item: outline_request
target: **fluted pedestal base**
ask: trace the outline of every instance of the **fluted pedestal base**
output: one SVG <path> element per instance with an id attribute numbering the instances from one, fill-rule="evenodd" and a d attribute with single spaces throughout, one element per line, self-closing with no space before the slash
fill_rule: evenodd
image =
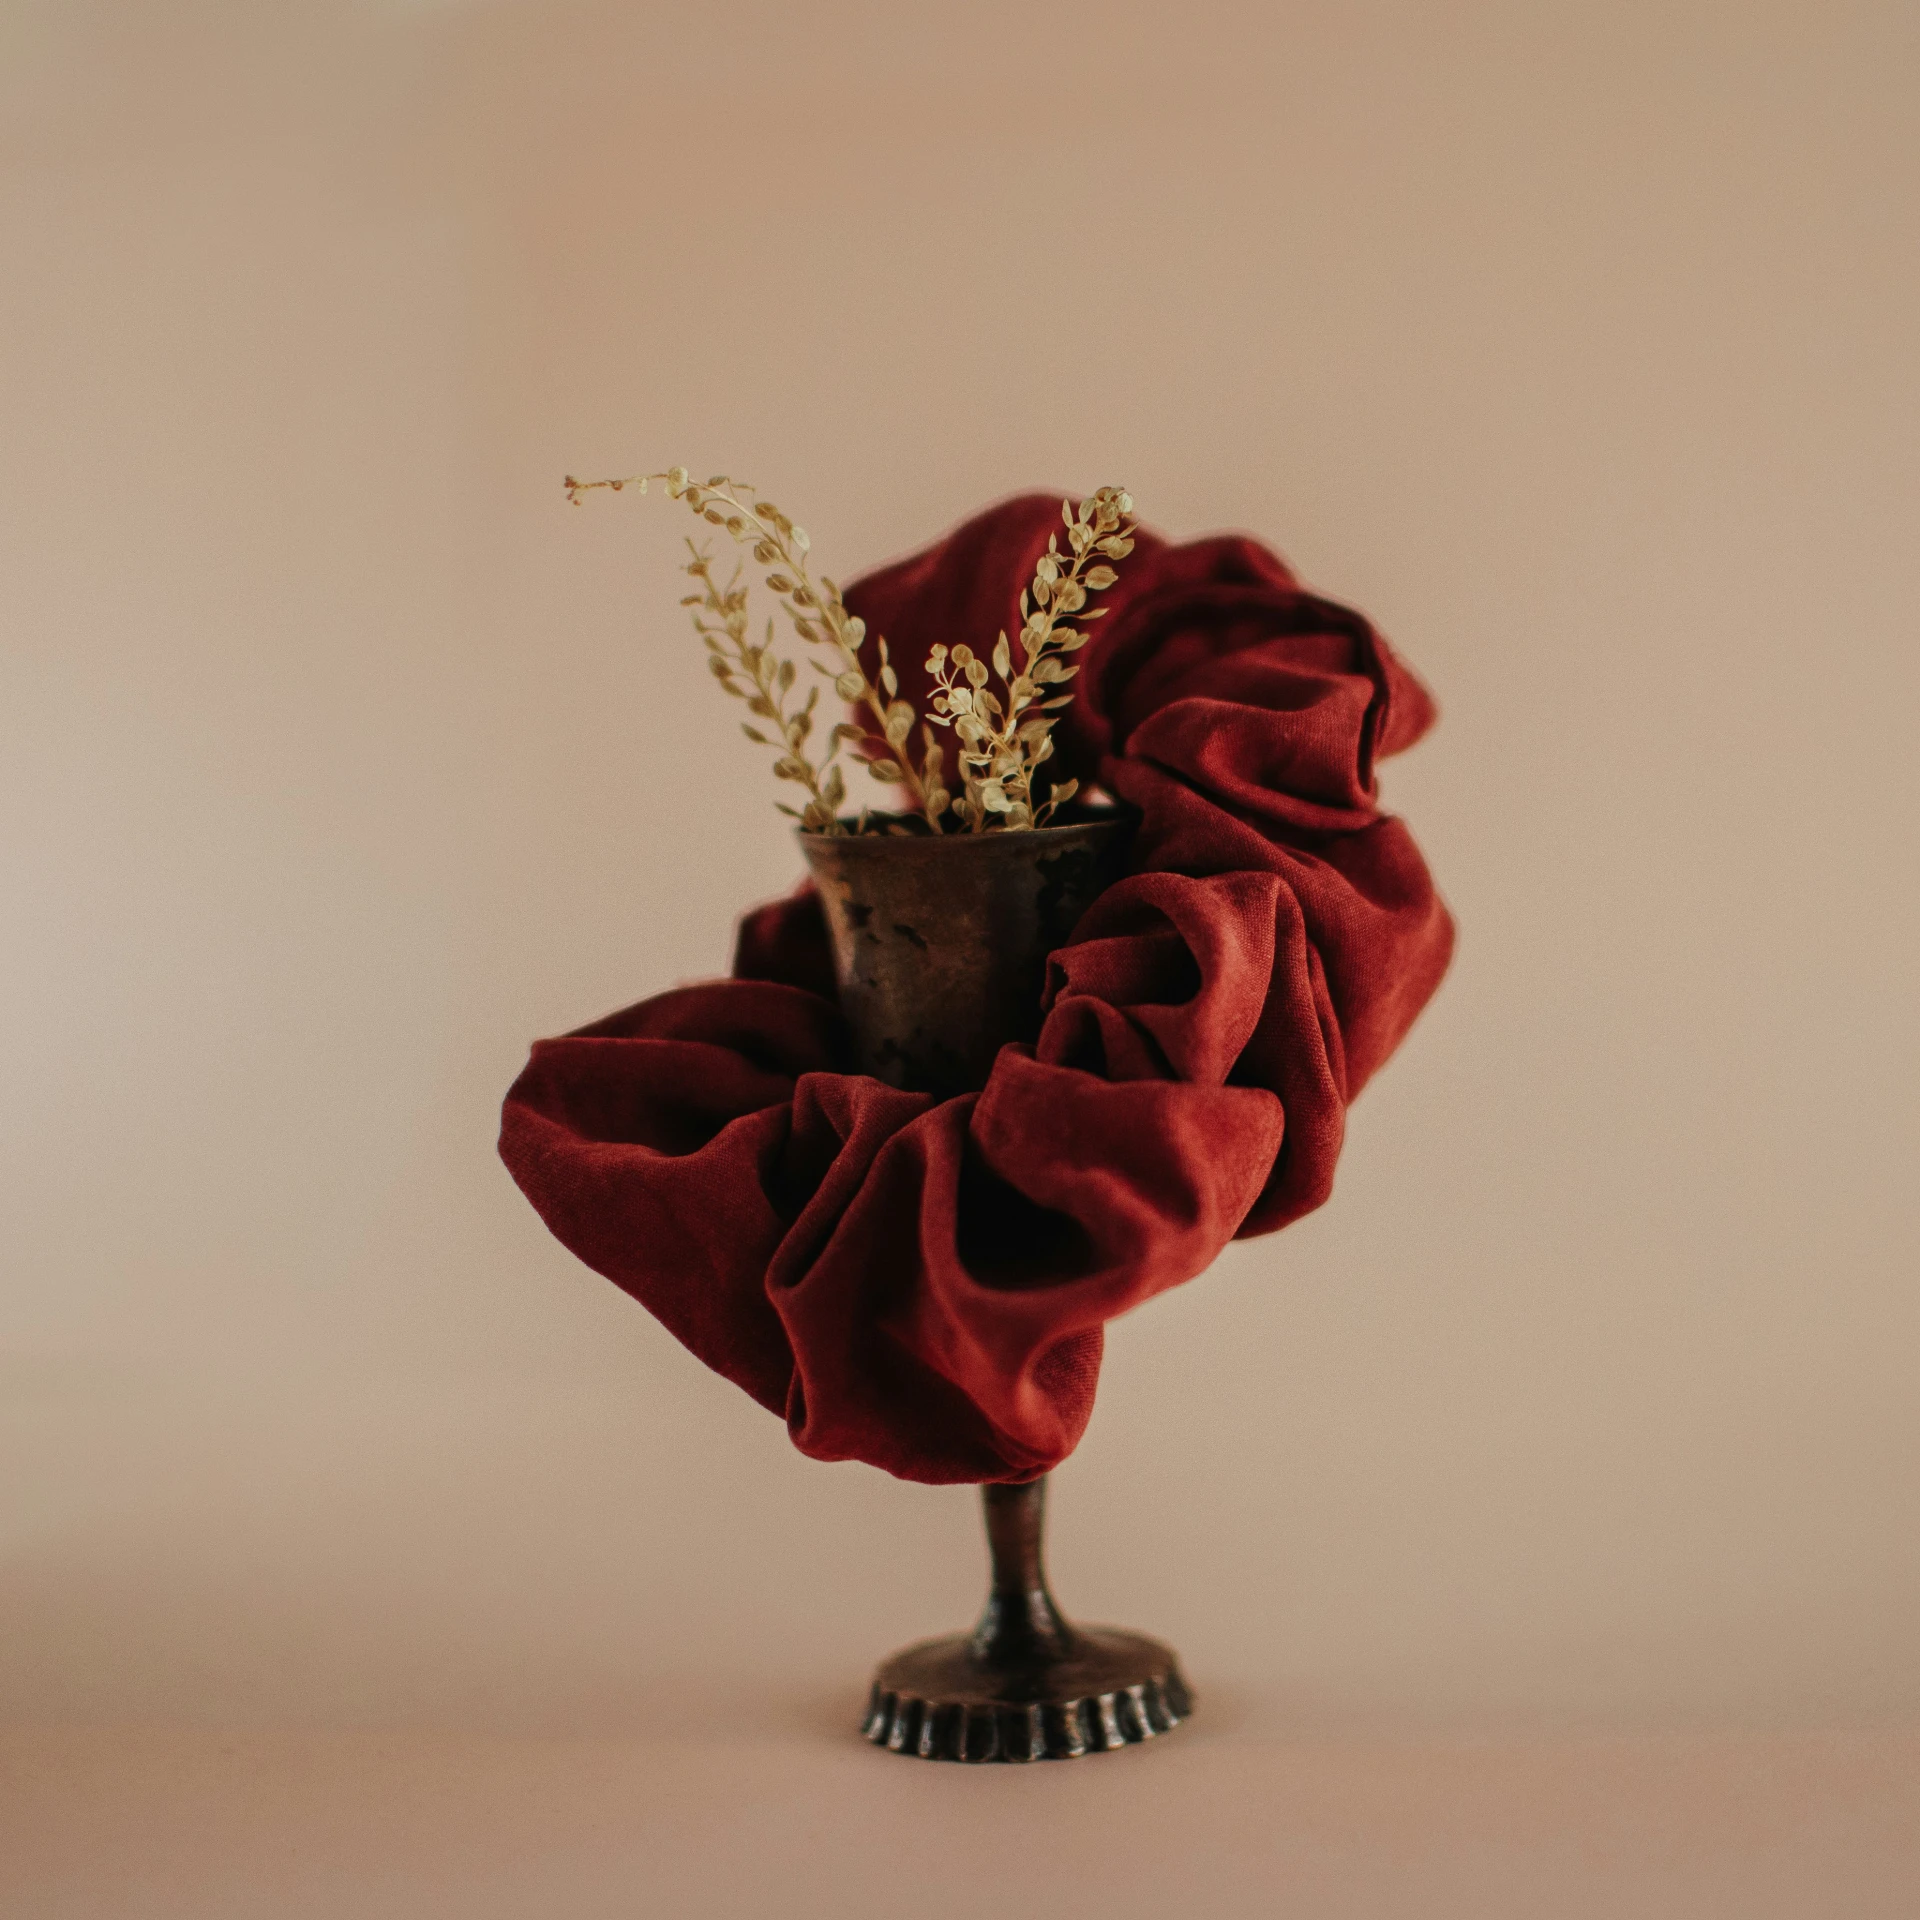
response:
<path id="1" fill-rule="evenodd" d="M 1072 1758 L 1143 1742 L 1170 1731 L 1192 1711 L 1191 1697 L 1172 1650 L 1147 1637 L 1105 1628 L 1072 1628 L 1061 1651 L 1012 1666 L 982 1661 L 973 1635 L 951 1635 L 904 1649 L 881 1666 L 873 1686 L 862 1732 L 877 1745 L 923 1758 L 971 1762 L 1013 1762 Z"/>

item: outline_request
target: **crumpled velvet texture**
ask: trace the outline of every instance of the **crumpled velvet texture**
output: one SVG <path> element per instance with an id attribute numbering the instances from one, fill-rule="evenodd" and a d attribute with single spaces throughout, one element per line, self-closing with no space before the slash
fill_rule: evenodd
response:
<path id="1" fill-rule="evenodd" d="M 1376 807 L 1375 761 L 1414 742 L 1435 718 L 1431 698 L 1359 614 L 1304 591 L 1278 557 L 1241 536 L 1172 545 L 1143 531 L 1085 651 L 1052 771 L 1096 781 L 1141 812 L 1128 875 L 1104 893 L 1051 962 L 1038 1043 L 1003 1048 L 984 1091 L 938 1102 L 853 1073 L 819 905 L 807 889 L 745 917 L 731 978 L 659 995 L 568 1036 L 539 1043 L 506 1100 L 500 1149 L 514 1177 L 560 1241 L 647 1306 L 696 1355 L 787 1420 L 795 1445 L 817 1459 L 860 1459 L 919 1482 L 1030 1480 L 1070 1453 L 1091 1414 L 1106 1320 L 1203 1270 L 1230 1238 L 1280 1228 L 1328 1197 L 1349 1102 L 1399 1041 L 1445 972 L 1453 929 L 1410 834 Z M 1059 522 L 1057 499 L 1029 495 L 988 510 L 925 552 L 865 577 L 845 597 L 899 665 L 921 662 L 935 640 L 989 649 Z M 923 711 L 929 690 L 916 664 L 901 679 Z"/>

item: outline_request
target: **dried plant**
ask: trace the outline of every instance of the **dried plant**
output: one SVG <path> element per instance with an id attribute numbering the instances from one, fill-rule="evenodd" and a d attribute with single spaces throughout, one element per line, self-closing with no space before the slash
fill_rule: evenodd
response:
<path id="1" fill-rule="evenodd" d="M 803 827 L 829 834 L 841 832 L 836 813 L 845 796 L 844 777 L 834 761 L 843 735 L 840 727 L 830 730 L 827 753 L 817 767 L 806 752 L 820 689 L 814 686 L 799 709 L 788 712 L 788 700 L 797 674 L 792 660 L 777 660 L 773 650 L 773 622 L 769 620 L 763 645 L 748 640 L 747 593 L 738 567 L 724 590 L 715 582 L 710 553 L 688 540 L 690 558 L 684 569 L 702 589 L 683 598 L 682 604 L 694 608 L 693 623 L 708 650 L 710 668 L 724 691 L 747 702 L 749 712 L 777 728 L 779 737 L 773 740 L 748 721 L 741 726 L 749 741 L 781 750 L 774 767 L 775 777 L 801 783 L 809 796 L 802 809 L 776 802 L 780 810 L 800 820 Z"/>
<path id="2" fill-rule="evenodd" d="M 906 750 L 916 720 L 912 706 L 898 696 L 898 681 L 883 638 L 878 641 L 879 686 L 868 680 L 858 654 L 866 633 L 863 621 L 849 614 L 833 580 L 813 578 L 808 563 L 810 536 L 753 488 L 721 474 L 703 484 L 692 482 L 683 466 L 662 473 L 588 482 L 566 478 L 567 497 L 577 505 L 582 493 L 602 487 L 616 492 L 632 486 L 644 494 L 655 480 L 707 521 L 724 529 L 765 571 L 765 584 L 775 593 L 800 639 L 823 650 L 808 663 L 832 683 L 840 699 L 865 705 L 879 726 L 879 736 L 846 722 L 834 728 L 835 745 L 844 740 L 863 752 L 868 771 L 883 783 L 902 785 L 915 803 L 927 811 L 927 796 L 921 773 Z"/>
<path id="3" fill-rule="evenodd" d="M 844 721 L 830 729 L 826 754 L 816 764 L 807 751 L 819 689 L 790 711 L 795 665 L 775 655 L 771 620 L 762 644 L 748 640 L 747 592 L 738 568 L 724 589 L 714 579 L 710 554 L 690 541 L 687 568 L 700 590 L 685 597 L 722 690 L 747 702 L 750 713 L 777 729 L 777 739 L 744 722 L 749 739 L 778 749 L 775 776 L 800 783 L 808 795 L 803 807 L 780 806 L 810 831 L 844 833 L 837 812 L 846 795 L 836 753 L 848 743 L 877 781 L 902 787 L 936 834 L 950 813 L 966 831 L 1015 830 L 1042 825 L 1077 791 L 1077 781 L 1058 782 L 1036 806 L 1031 776 L 1051 754 L 1054 716 L 1073 696 L 1059 691 L 1080 669 L 1065 659 L 1090 637 L 1068 622 L 1102 617 L 1086 601 L 1117 578 L 1110 564 L 1132 550 L 1131 499 L 1107 487 L 1079 505 L 1062 502 L 1067 552 L 1053 535 L 1030 588 L 1020 596 L 1022 668 L 1014 674 L 1009 638 L 1001 632 L 991 658 L 1003 692 L 992 692 L 988 668 L 965 646 L 933 648 L 926 665 L 938 688 L 920 728 L 920 764 L 909 750 L 917 715 L 900 692 L 884 636 L 876 636 L 877 686 L 861 663 L 865 624 L 848 612 L 834 581 L 810 574 L 808 534 L 750 486 L 721 475 L 697 484 L 678 466 L 663 473 L 564 484 L 572 504 L 594 489 L 647 491 L 654 480 L 751 554 L 802 641 L 820 650 L 809 662 L 844 701 L 866 706 L 879 732 Z M 956 733 L 957 798 L 945 784 L 943 746 L 935 727 Z"/>
<path id="4" fill-rule="evenodd" d="M 1036 808 L 1032 793 L 1032 773 L 1051 756 L 1053 718 L 1073 697 L 1060 690 L 1080 669 L 1064 657 L 1086 645 L 1089 635 L 1068 622 L 1101 618 L 1106 609 L 1088 609 L 1088 596 L 1113 585 L 1118 575 L 1108 561 L 1125 558 L 1133 549 L 1132 500 L 1124 491 L 1105 487 L 1075 509 L 1069 500 L 1061 503 L 1068 551 L 1053 534 L 1030 587 L 1020 595 L 1022 667 L 1015 673 L 1007 633 L 999 633 L 992 655 L 992 673 L 967 645 L 933 647 L 926 664 L 939 689 L 930 700 L 932 723 L 955 731 L 962 793 L 953 805 L 964 826 L 980 832 L 996 814 L 1008 830 L 1043 825 L 1078 789 L 1074 779 L 1052 785 L 1046 800 Z M 991 691 L 990 677 L 998 677 L 1003 693 Z"/>

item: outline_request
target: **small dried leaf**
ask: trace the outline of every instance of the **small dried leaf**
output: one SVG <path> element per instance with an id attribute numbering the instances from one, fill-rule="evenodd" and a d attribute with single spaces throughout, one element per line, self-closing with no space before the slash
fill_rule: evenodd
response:
<path id="1" fill-rule="evenodd" d="M 742 731 L 751 742 L 763 746 L 769 746 L 774 743 L 758 730 L 749 724 L 742 722 Z"/>
<path id="2" fill-rule="evenodd" d="M 789 690 L 793 685 L 796 673 L 795 664 L 790 660 L 782 661 L 778 670 L 778 682 L 782 692 Z"/>
<path id="3" fill-rule="evenodd" d="M 1053 785 L 1050 790 L 1049 801 L 1050 808 L 1062 806 L 1078 792 L 1079 786 L 1077 779 L 1069 779 Z"/>
<path id="4" fill-rule="evenodd" d="M 897 748 L 905 741 L 911 732 L 915 716 L 912 708 L 906 701 L 896 701 L 888 709 L 885 725 L 885 735 L 890 745 Z"/>
<path id="5" fill-rule="evenodd" d="M 890 664 L 883 664 L 880 669 L 880 682 L 883 690 L 890 699 L 898 693 L 897 675 Z"/>
<path id="6" fill-rule="evenodd" d="M 967 679 L 976 689 L 986 686 L 989 677 L 987 667 L 976 659 L 970 659 L 966 664 Z"/>
<path id="7" fill-rule="evenodd" d="M 951 655 L 956 668 L 965 669 L 975 660 L 971 648 L 963 643 L 954 647 Z"/>
<path id="8" fill-rule="evenodd" d="M 804 529 L 798 526 L 792 526 L 789 531 L 788 538 L 795 549 L 803 553 L 807 552 L 810 548 L 810 540 Z"/>
<path id="9" fill-rule="evenodd" d="M 843 699 L 852 700 L 860 698 L 866 688 L 863 676 L 855 669 L 849 668 L 836 677 L 835 684 L 835 692 Z"/>
<path id="10" fill-rule="evenodd" d="M 768 574 L 766 583 L 769 589 L 778 594 L 785 594 L 792 590 L 794 583 L 789 577 L 781 573 L 776 572 Z"/>
<path id="11" fill-rule="evenodd" d="M 998 782 L 989 781 L 982 784 L 979 790 L 979 802 L 987 811 L 1003 814 L 1009 811 L 1012 803 Z"/>
<path id="12" fill-rule="evenodd" d="M 883 783 L 890 784 L 899 783 L 903 778 L 900 767 L 891 760 L 870 762 L 869 770 L 873 777 Z"/>
<path id="13" fill-rule="evenodd" d="M 1112 567 L 1105 565 L 1097 565 L 1088 570 L 1084 578 L 1087 588 L 1098 591 L 1111 587 L 1118 578 L 1117 572 Z"/>
<path id="14" fill-rule="evenodd" d="M 993 665 L 995 671 L 1003 681 L 1009 679 L 1011 672 L 1011 655 L 1007 636 L 1003 630 L 998 637 L 993 655 Z"/>

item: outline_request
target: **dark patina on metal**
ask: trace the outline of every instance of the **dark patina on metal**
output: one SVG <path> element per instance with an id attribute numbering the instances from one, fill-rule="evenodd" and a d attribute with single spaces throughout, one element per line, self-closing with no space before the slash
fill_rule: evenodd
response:
<path id="1" fill-rule="evenodd" d="M 896 1086 L 948 1096 L 983 1086 L 1001 1045 L 1037 1034 L 1047 955 L 1066 940 L 1086 907 L 1124 871 L 1131 816 L 1087 812 L 1056 826 L 1010 833 L 799 835 L 827 911 L 840 995 L 862 1069 Z M 1042 1556 L 1045 1477 L 1027 1484 L 982 1487 L 991 1569 L 988 1604 L 976 1630 L 910 1646 L 883 1663 L 873 1683 L 862 1731 L 878 1746 L 924 1758 L 976 1762 L 1073 1758 L 1142 1742 L 1169 1731 L 1191 1712 L 1191 1697 L 1171 1649 L 1142 1635 L 1069 1624 L 1048 1591 Z"/>
<path id="2" fill-rule="evenodd" d="M 861 1068 L 891 1085 L 947 1095 L 983 1086 L 1001 1044 L 1036 1036 L 1047 954 L 1065 942 L 1086 907 L 1123 871 L 1132 817 L 1110 812 L 1070 818 L 1067 824 L 1009 833 L 798 834 L 824 904 L 833 945 L 840 1003 L 851 1025 Z"/>
<path id="3" fill-rule="evenodd" d="M 1025 1485 L 986 1485 L 982 1490 L 992 1569 L 988 1603 L 976 1631 L 920 1643 L 890 1657 L 875 1676 L 862 1731 L 875 1745 L 923 1758 L 970 1762 L 1015 1762 L 1072 1758 L 1140 1743 L 1170 1731 L 1192 1711 L 1191 1697 L 1172 1650 L 1151 1638 L 1114 1629 L 1074 1627 L 1060 1613 L 1048 1589 L 1041 1557 L 1046 1479 Z"/>

